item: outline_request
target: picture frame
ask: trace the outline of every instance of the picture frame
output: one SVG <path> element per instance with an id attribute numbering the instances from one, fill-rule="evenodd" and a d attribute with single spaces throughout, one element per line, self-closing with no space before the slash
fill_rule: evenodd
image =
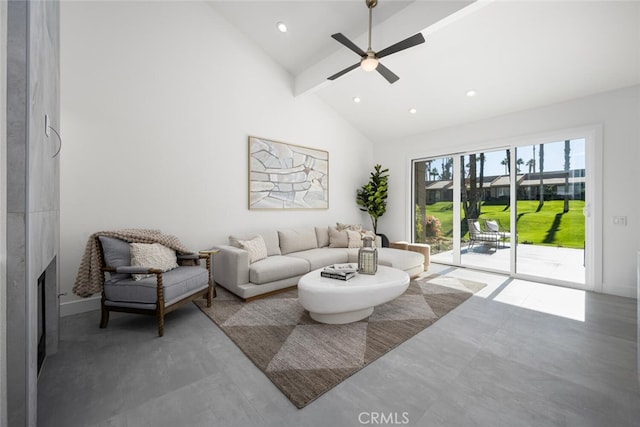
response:
<path id="1" fill-rule="evenodd" d="M 252 136 L 248 137 L 248 209 L 253 210 L 312 209 L 329 209 L 329 151 Z"/>

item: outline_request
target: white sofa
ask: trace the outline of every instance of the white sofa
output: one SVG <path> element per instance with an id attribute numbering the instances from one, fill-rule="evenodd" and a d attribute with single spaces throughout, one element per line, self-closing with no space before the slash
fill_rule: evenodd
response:
<path id="1" fill-rule="evenodd" d="M 220 252 L 214 256 L 214 281 L 219 285 L 246 300 L 283 290 L 297 285 L 299 278 L 310 271 L 336 263 L 357 262 L 358 246 L 359 234 L 331 227 L 311 227 L 268 231 L 243 235 L 233 235 L 229 237 L 229 244 L 215 246 Z M 399 249 L 378 247 L 378 264 L 405 270 L 412 278 L 425 270 L 425 258 L 423 254 Z M 257 241 L 264 243 L 262 259 L 250 262 L 250 255 L 255 258 L 255 249 L 252 244 Z M 246 246 L 251 242 L 251 247 Z M 262 243 L 257 244 L 262 247 Z"/>

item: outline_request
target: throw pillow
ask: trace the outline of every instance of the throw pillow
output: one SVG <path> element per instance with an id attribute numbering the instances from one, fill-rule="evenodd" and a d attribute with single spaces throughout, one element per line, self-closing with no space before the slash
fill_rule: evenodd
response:
<path id="1" fill-rule="evenodd" d="M 291 253 L 301 251 L 318 248 L 316 234 L 314 228 L 308 227 L 309 228 L 286 229 L 278 230 L 279 242 L 282 255 L 285 255 Z"/>
<path id="2" fill-rule="evenodd" d="M 336 227 L 329 227 L 329 247 L 334 248 L 347 248 L 349 243 L 348 235 L 346 231 L 338 231 Z"/>
<path id="3" fill-rule="evenodd" d="M 123 240 L 105 236 L 98 236 L 102 248 L 104 261 L 106 266 L 115 268 L 130 265 L 131 259 L 130 247 L 129 243 Z M 129 274 L 124 274 L 110 273 L 110 280 L 118 280 L 131 278 Z"/>
<path id="4" fill-rule="evenodd" d="M 344 231 L 346 231 L 348 238 L 348 248 L 358 248 L 363 247 L 363 243 L 362 239 L 363 235 L 359 232 L 348 229 Z"/>
<path id="5" fill-rule="evenodd" d="M 250 264 L 263 259 L 267 258 L 267 250 L 265 242 L 262 236 L 259 235 L 249 240 L 237 240 L 241 248 L 247 250 L 249 257 L 249 262 Z"/>
<path id="6" fill-rule="evenodd" d="M 267 250 L 267 256 L 280 255 L 282 254 L 280 249 L 279 242 L 279 238 L 278 234 L 276 230 L 263 231 L 265 232 L 246 234 L 238 234 L 229 236 L 229 245 L 236 247 L 241 248 L 237 240 L 250 240 L 254 238 L 258 235 L 262 236 L 266 246 Z"/>
<path id="7" fill-rule="evenodd" d="M 485 224 L 489 230 L 493 232 L 497 232 L 499 231 L 499 227 L 496 221 L 492 220 L 489 220 L 485 221 Z"/>
<path id="8" fill-rule="evenodd" d="M 329 234 L 328 227 L 315 227 L 315 230 L 318 247 L 321 248 L 329 246 L 330 241 L 329 238 Z"/>
<path id="9" fill-rule="evenodd" d="M 140 266 L 150 268 L 160 269 L 164 272 L 178 267 L 175 250 L 169 248 L 158 243 L 149 244 L 139 243 L 130 243 L 131 261 L 131 266 Z M 132 274 L 133 279 L 137 281 L 153 275 L 143 274 Z"/>
<path id="10" fill-rule="evenodd" d="M 336 227 L 338 231 L 349 230 L 358 231 L 358 232 L 362 230 L 362 225 L 360 224 L 345 224 L 337 222 Z"/>

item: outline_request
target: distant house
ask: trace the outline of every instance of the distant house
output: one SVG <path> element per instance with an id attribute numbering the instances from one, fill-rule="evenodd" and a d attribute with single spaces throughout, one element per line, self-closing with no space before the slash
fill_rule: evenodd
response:
<path id="1" fill-rule="evenodd" d="M 510 196 L 510 177 L 506 175 L 500 176 L 494 176 L 492 180 L 487 187 L 489 188 L 488 195 L 486 190 L 484 195 L 483 200 L 508 199 Z M 517 182 L 520 183 L 523 178 L 523 175 L 517 175 Z"/>
<path id="2" fill-rule="evenodd" d="M 563 199 L 567 193 L 571 200 L 585 200 L 585 169 L 577 169 L 577 170 L 544 172 L 542 178 L 545 199 Z M 533 200 L 539 199 L 540 183 L 540 173 L 525 174 L 523 181 L 519 185 L 518 190 L 519 198 Z"/>
<path id="3" fill-rule="evenodd" d="M 573 200 L 585 200 L 585 169 L 575 169 L 577 170 L 543 172 L 543 187 L 545 199 L 563 199 L 566 193 Z M 510 177 L 505 175 L 485 176 L 482 183 L 482 201 L 499 200 L 508 200 L 510 196 Z M 519 200 L 539 200 L 540 184 L 540 173 L 517 174 L 517 191 Z M 453 201 L 453 180 L 437 180 L 427 182 L 425 186 L 427 204 L 445 201 Z M 568 175 L 567 185 L 565 185 L 565 179 Z M 468 179 L 466 183 L 468 189 Z"/>
<path id="4" fill-rule="evenodd" d="M 431 204 L 442 201 L 453 201 L 453 180 L 439 180 L 437 181 L 431 181 L 427 183 L 425 187 L 426 191 L 426 203 Z"/>

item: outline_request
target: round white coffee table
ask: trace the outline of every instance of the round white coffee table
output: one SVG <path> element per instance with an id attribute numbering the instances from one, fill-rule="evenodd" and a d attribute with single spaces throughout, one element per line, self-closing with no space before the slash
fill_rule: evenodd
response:
<path id="1" fill-rule="evenodd" d="M 311 318 L 321 323 L 336 324 L 344 324 L 358 321 L 367 317 L 373 312 L 374 307 L 392 300 L 401 295 L 408 288 L 410 280 L 409 275 L 404 271 L 390 267 L 378 266 L 377 274 L 373 275 L 359 274 L 347 281 L 321 277 L 320 273 L 322 269 L 315 270 L 301 277 L 298 284 L 298 295 L 299 301 L 304 308 L 310 312 Z"/>

